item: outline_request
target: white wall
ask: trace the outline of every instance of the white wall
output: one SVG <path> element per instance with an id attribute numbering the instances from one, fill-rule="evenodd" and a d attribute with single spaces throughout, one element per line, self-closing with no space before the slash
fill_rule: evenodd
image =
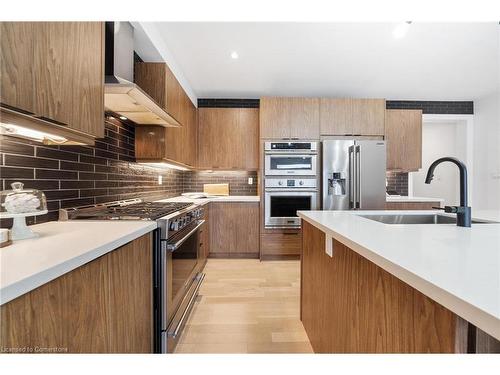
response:
<path id="1" fill-rule="evenodd" d="M 497 90 L 497 92 L 474 101 L 474 110 L 475 114 L 474 127 L 474 173 L 473 177 L 474 181 L 474 204 L 476 209 L 493 209 L 500 210 L 500 108 L 500 94 Z"/>
<path id="2" fill-rule="evenodd" d="M 467 164 L 467 151 L 466 147 L 467 125 L 465 121 L 449 121 L 436 121 L 425 123 L 424 121 L 422 132 L 422 168 L 417 172 L 412 173 L 413 191 L 413 196 L 440 198 L 444 199 L 444 205 L 457 205 L 459 202 L 459 172 L 457 167 L 450 163 L 444 163 L 438 166 L 435 171 L 433 180 L 431 184 L 425 184 L 425 179 L 428 168 L 432 162 L 441 157 L 446 156 L 450 156 L 455 157 Z"/>

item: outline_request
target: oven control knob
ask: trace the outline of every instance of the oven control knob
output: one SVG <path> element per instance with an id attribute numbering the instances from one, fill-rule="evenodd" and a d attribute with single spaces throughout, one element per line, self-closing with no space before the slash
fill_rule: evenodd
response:
<path id="1" fill-rule="evenodd" d="M 301 180 L 300 182 L 299 180 L 299 185 L 303 185 L 304 183 L 305 182 Z"/>
<path id="2" fill-rule="evenodd" d="M 283 181 L 280 181 L 279 180 L 278 185 L 282 186 L 280 185 L 283 185 Z"/>

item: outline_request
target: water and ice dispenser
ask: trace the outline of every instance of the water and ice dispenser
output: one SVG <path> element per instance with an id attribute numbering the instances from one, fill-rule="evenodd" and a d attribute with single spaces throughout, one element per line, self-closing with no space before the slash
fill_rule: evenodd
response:
<path id="1" fill-rule="evenodd" d="M 344 174 L 340 172 L 334 172 L 329 174 L 328 183 L 328 195 L 341 196 L 347 195 L 346 194 L 346 178 Z"/>

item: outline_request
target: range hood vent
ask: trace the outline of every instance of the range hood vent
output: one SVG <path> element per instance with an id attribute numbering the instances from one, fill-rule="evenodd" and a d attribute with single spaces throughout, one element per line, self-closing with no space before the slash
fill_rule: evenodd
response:
<path id="1" fill-rule="evenodd" d="M 179 127 L 182 125 L 178 121 L 157 104 L 149 95 L 133 82 L 133 30 L 130 24 L 122 22 L 106 22 L 105 47 L 105 106 L 106 110 L 116 113 L 140 125 L 158 125 L 168 127 Z M 118 39 L 116 44 L 114 38 Z M 114 28 L 116 23 L 117 29 Z"/>

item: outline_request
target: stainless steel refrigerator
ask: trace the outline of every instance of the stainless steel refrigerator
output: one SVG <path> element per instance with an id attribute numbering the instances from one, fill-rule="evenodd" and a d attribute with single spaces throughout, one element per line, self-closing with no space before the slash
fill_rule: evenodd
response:
<path id="1" fill-rule="evenodd" d="M 326 140 L 322 142 L 322 210 L 384 209 L 386 198 L 386 146 L 383 140 L 347 140 Z"/>

